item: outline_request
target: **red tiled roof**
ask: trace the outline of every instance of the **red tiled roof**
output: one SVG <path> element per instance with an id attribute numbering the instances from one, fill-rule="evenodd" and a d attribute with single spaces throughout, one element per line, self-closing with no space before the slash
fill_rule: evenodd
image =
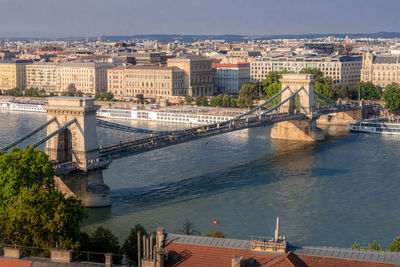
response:
<path id="1" fill-rule="evenodd" d="M 264 265 L 262 266 L 267 267 L 306 267 L 306 266 L 298 257 L 298 256 L 291 252 L 289 252 L 284 255 L 271 261 Z"/>
<path id="2" fill-rule="evenodd" d="M 166 243 L 165 247 L 168 252 L 168 260 L 165 267 L 202 267 L 206 266 L 219 267 L 231 267 L 233 257 L 244 257 L 244 266 L 249 267 L 263 266 L 268 267 L 301 267 L 305 266 L 312 267 L 336 267 L 340 266 L 347 267 L 396 267 L 397 264 L 362 261 L 358 260 L 324 257 L 320 257 L 308 255 L 299 255 L 289 252 L 285 255 L 273 254 L 254 254 L 248 249 L 220 247 L 215 246 L 178 243 L 172 242 Z"/>
<path id="3" fill-rule="evenodd" d="M 32 262 L 28 261 L 25 261 L 17 259 L 0 259 L 0 266 L 9 267 L 30 267 Z"/>
<path id="4" fill-rule="evenodd" d="M 171 242 L 164 247 L 168 250 L 168 261 L 165 266 L 176 267 L 176 266 L 183 267 L 203 267 L 207 266 L 218 267 L 230 267 L 233 256 L 239 257 L 244 256 L 248 262 L 250 258 L 254 260 L 254 264 L 246 266 L 261 266 L 280 255 L 271 254 L 267 255 L 252 255 L 250 251 L 245 249 L 239 249 L 198 245 L 175 243 Z"/>

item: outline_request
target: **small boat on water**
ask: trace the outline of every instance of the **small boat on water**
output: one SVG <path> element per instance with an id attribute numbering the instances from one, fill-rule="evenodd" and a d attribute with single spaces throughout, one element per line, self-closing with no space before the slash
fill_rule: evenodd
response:
<path id="1" fill-rule="evenodd" d="M 349 131 L 368 133 L 381 134 L 400 135 L 400 124 L 398 121 L 378 120 L 362 120 L 362 121 L 355 123 L 349 124 L 348 127 Z"/>

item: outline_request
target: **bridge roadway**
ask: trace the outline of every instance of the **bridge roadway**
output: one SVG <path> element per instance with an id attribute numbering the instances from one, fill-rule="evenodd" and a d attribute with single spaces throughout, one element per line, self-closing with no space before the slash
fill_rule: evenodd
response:
<path id="1" fill-rule="evenodd" d="M 220 134 L 232 132 L 244 129 L 264 126 L 283 121 L 307 119 L 305 115 L 300 113 L 298 114 L 290 115 L 287 113 L 279 113 L 260 118 L 256 117 L 250 118 L 247 120 L 234 121 L 231 125 L 226 124 L 218 126 L 217 124 L 195 128 L 174 132 L 174 133 L 145 138 L 138 140 L 125 142 L 100 149 L 100 159 L 111 158 L 115 159 L 142 153 L 152 150 L 161 148 L 198 139 L 212 136 Z"/>
<path id="2" fill-rule="evenodd" d="M 259 117 L 259 116 L 243 119 L 229 123 L 225 123 L 220 125 L 216 124 L 174 132 L 170 134 L 165 134 L 122 143 L 106 147 L 100 149 L 100 156 L 101 160 L 111 159 L 115 159 L 142 153 L 152 150 L 161 148 L 198 139 L 212 136 L 220 134 L 232 132 L 248 128 L 261 127 L 284 121 L 308 119 L 306 115 L 302 113 L 291 114 L 285 113 L 277 113 Z M 354 110 L 354 106 L 342 106 L 339 108 L 332 108 L 316 109 L 313 118 L 314 119 L 318 118 L 319 116 L 331 113 Z"/>

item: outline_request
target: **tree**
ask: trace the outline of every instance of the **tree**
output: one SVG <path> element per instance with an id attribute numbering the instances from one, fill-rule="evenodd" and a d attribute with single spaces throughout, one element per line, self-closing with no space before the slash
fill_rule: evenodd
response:
<path id="1" fill-rule="evenodd" d="M 23 96 L 23 90 L 22 90 L 18 88 L 12 88 L 14 89 L 6 90 L 5 89 L 4 94 L 8 96 L 12 96 L 16 97 Z"/>
<path id="2" fill-rule="evenodd" d="M 72 83 L 68 85 L 67 90 L 69 92 L 73 92 L 74 94 L 77 90 L 76 85 L 73 83 Z"/>
<path id="3" fill-rule="evenodd" d="M 82 97 L 83 95 L 82 91 L 78 90 L 77 90 L 75 94 L 76 97 Z"/>
<path id="4" fill-rule="evenodd" d="M 194 100 L 192 96 L 188 95 L 185 97 L 185 101 L 187 105 L 188 103 L 188 105 L 192 103 Z"/>
<path id="5" fill-rule="evenodd" d="M 144 98 L 143 94 L 137 94 L 136 97 L 138 100 L 139 104 L 144 104 Z"/>
<path id="6" fill-rule="evenodd" d="M 342 99 L 351 98 L 351 91 L 348 86 L 344 85 L 340 85 L 336 84 L 337 85 L 333 85 L 332 89 L 335 95 L 340 98 Z"/>
<path id="7" fill-rule="evenodd" d="M 223 102 L 223 96 L 221 93 L 220 95 L 212 97 L 210 100 L 210 105 L 213 106 L 222 106 Z"/>
<path id="8" fill-rule="evenodd" d="M 203 236 L 218 238 L 225 238 L 225 237 L 222 232 L 218 231 L 215 231 L 208 233 Z"/>
<path id="9" fill-rule="evenodd" d="M 224 95 L 222 101 L 222 107 L 229 107 L 230 105 L 230 99 L 229 95 Z"/>
<path id="10" fill-rule="evenodd" d="M 202 104 L 202 98 L 199 96 L 198 95 L 195 99 L 195 105 L 197 106 L 201 106 Z"/>
<path id="11" fill-rule="evenodd" d="M 34 88 L 32 87 L 30 88 L 25 90 L 25 96 L 30 97 L 39 97 L 40 95 L 38 88 Z"/>
<path id="12" fill-rule="evenodd" d="M 244 99 L 240 97 L 237 99 L 237 106 L 241 108 L 242 108 L 246 107 L 246 103 L 245 99 Z"/>
<path id="13" fill-rule="evenodd" d="M 333 87 L 333 83 L 331 78 L 329 77 L 324 77 L 322 71 L 316 68 L 306 68 L 302 70 L 298 73 L 309 74 L 313 74 L 315 79 L 314 90 L 318 93 L 324 96 L 333 100 L 337 98 L 332 88 Z"/>
<path id="14" fill-rule="evenodd" d="M 208 98 L 205 96 L 204 95 L 201 99 L 202 106 L 208 106 L 209 105 Z"/>
<path id="15" fill-rule="evenodd" d="M 245 105 L 248 107 L 252 107 L 253 105 L 254 100 L 256 100 L 257 99 L 259 95 L 258 86 L 257 84 L 248 82 L 248 83 L 243 84 L 241 89 L 239 93 L 239 98 L 243 99 L 245 101 Z"/>
<path id="16" fill-rule="evenodd" d="M 104 100 L 109 101 L 113 100 L 114 96 L 111 92 L 106 92 L 102 93 L 96 94 L 95 98 L 98 100 Z"/>
<path id="17" fill-rule="evenodd" d="M 189 218 L 186 218 L 185 222 L 183 224 L 182 230 L 183 234 L 187 235 L 191 235 L 200 234 L 197 230 L 194 229 L 194 225 Z"/>
<path id="18" fill-rule="evenodd" d="M 140 230 L 141 236 L 145 236 L 148 237 L 149 235 L 146 230 L 142 225 L 138 224 L 136 224 L 133 229 L 132 227 L 129 235 L 127 238 L 124 243 L 122 247 L 122 250 L 127 257 L 129 261 L 132 265 L 137 266 L 138 245 L 137 234 Z M 141 246 L 141 251 L 143 254 L 143 246 Z"/>
<path id="19" fill-rule="evenodd" d="M 385 102 L 385 108 L 389 109 L 389 111 L 393 114 L 397 114 L 400 107 L 400 90 L 399 85 L 395 83 L 391 83 L 391 84 L 387 86 L 384 92 L 382 97 Z"/>
<path id="20" fill-rule="evenodd" d="M 195 104 L 198 106 L 208 106 L 209 102 L 208 104 L 208 98 L 206 96 L 202 97 L 201 96 L 197 96 L 195 99 Z"/>
<path id="21" fill-rule="evenodd" d="M 83 246 L 79 249 L 86 251 L 96 252 L 103 253 L 108 253 L 119 254 L 121 251 L 118 238 L 108 229 L 103 227 L 104 226 L 100 226 L 92 233 L 88 235 L 88 238 L 86 242 L 85 247 Z"/>
<path id="22" fill-rule="evenodd" d="M 391 242 L 389 246 L 389 250 L 392 252 L 400 252 L 400 237 L 396 237 L 393 241 L 394 242 Z"/>
<path id="23" fill-rule="evenodd" d="M 281 83 L 277 81 L 276 81 L 266 86 L 268 87 L 264 87 L 264 90 L 266 94 L 266 100 L 270 99 L 282 90 Z M 279 96 L 268 104 L 268 107 L 272 107 L 280 103 L 281 99 L 281 97 Z"/>
<path id="24" fill-rule="evenodd" d="M 65 195 L 55 189 L 54 172 L 53 164 L 49 161 L 48 156 L 39 150 L 28 146 L 24 151 L 14 147 L 9 154 L 0 151 L 0 228 L 1 234 L 0 239 L 0 243 L 7 244 L 15 244 L 29 246 L 66 248 L 71 249 L 78 247 L 80 238 L 79 229 L 80 224 L 86 215 L 86 211 L 80 200 L 73 197 L 65 198 Z"/>
<path id="25" fill-rule="evenodd" d="M 355 92 L 357 92 L 358 98 L 370 100 L 380 99 L 381 98 L 382 90 L 379 86 L 376 86 L 370 82 L 360 82 L 353 87 Z"/>
<path id="26" fill-rule="evenodd" d="M 235 98 L 231 98 L 230 101 L 230 107 L 237 107 L 237 99 Z"/>

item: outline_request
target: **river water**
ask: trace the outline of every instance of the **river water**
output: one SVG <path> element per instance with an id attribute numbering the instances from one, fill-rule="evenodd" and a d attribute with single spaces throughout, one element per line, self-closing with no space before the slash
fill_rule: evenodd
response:
<path id="1" fill-rule="evenodd" d="M 398 168 L 400 157 L 400 137 L 350 133 L 350 134 L 328 137 L 326 141 L 310 144 L 273 140 L 269 139 L 270 127 L 239 131 L 177 145 L 114 161 L 104 173 L 104 179 L 111 189 L 112 207 L 107 208 L 89 209 L 89 216 L 82 229 L 89 231 L 100 225 L 110 228 L 123 241 L 133 226 L 139 222 L 152 232 L 159 226 L 164 226 L 168 232 L 179 233 L 186 218 L 191 220 L 195 229 L 201 233 L 219 230 L 228 238 L 249 239 L 249 235 L 273 236 L 276 217 L 280 216 L 280 231 L 286 234 L 288 240 L 298 244 L 349 247 L 356 240 L 363 244 L 377 240 L 378 244 L 387 247 L 394 237 L 400 235 L 400 207 L 399 203 L 400 175 Z M 38 126 L 46 120 L 44 115 L 0 112 L 0 145 L 4 145 Z M 125 123 L 140 127 L 172 129 L 183 125 L 126 121 Z M 219 224 L 213 225 L 213 219 L 217 219 Z"/>

